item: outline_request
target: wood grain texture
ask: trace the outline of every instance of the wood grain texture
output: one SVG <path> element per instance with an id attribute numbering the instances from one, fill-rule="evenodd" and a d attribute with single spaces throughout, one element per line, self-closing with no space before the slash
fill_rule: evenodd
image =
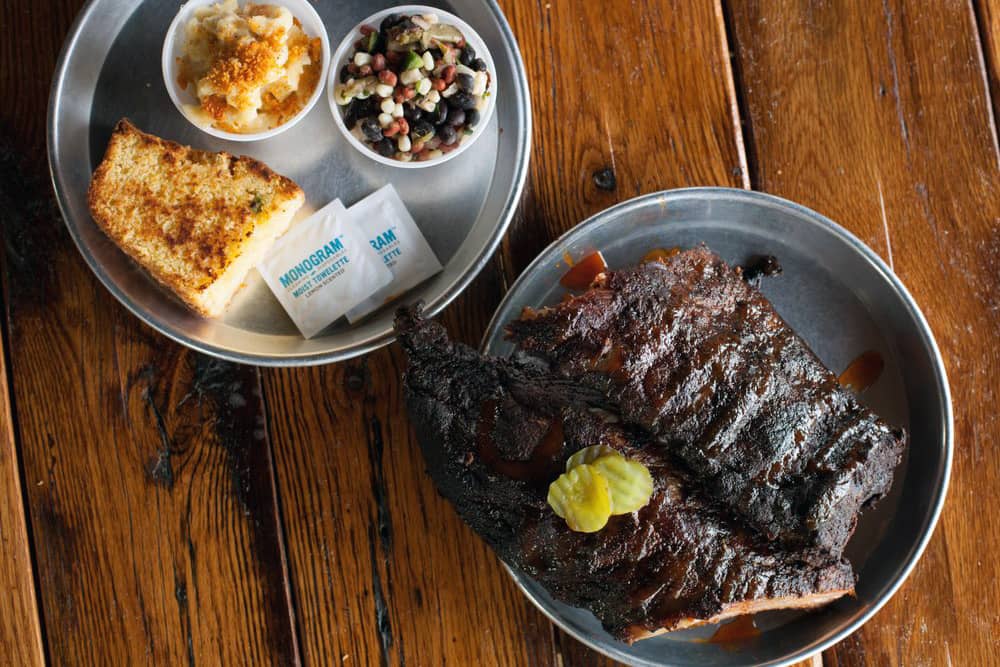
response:
<path id="1" fill-rule="evenodd" d="M 755 182 L 764 190 L 799 201 L 844 224 L 884 257 L 912 292 L 928 318 L 944 356 L 951 383 L 955 411 L 956 453 L 949 497 L 937 532 L 912 577 L 872 622 L 827 654 L 827 662 L 839 665 L 985 665 L 1000 662 L 1000 612 L 1000 571 L 994 554 L 1000 549 L 1000 517 L 983 507 L 1000 486 L 1000 462 L 993 447 L 1000 438 L 1000 419 L 997 415 L 1000 318 L 1000 188 L 997 148 L 973 11 L 963 2 L 933 3 L 885 0 L 861 12 L 854 3 L 732 0 L 732 17 L 754 148 Z"/>
<path id="2" fill-rule="evenodd" d="M 704 185 L 747 186 L 741 139 L 738 135 L 721 11 L 716 3 L 650 0 L 614 4 L 566 0 L 510 1 L 500 2 L 515 32 L 527 69 L 532 92 L 534 139 L 526 197 L 504 244 L 506 267 L 512 277 L 521 271 L 551 240 L 589 216 L 625 199 L 662 189 Z"/>
<path id="3" fill-rule="evenodd" d="M 4 242 L 4 289 L 10 353 L 10 378 L 16 399 L 22 461 L 49 657 L 56 664 L 289 664 L 297 659 L 297 648 L 286 580 L 259 378 L 254 369 L 216 362 L 172 344 L 124 311 L 96 281 L 70 241 L 52 200 L 44 160 L 44 123 L 48 89 L 58 49 L 80 2 L 38 3 L 22 1 L 3 4 L 2 22 L 9 37 L 3 43 L 2 96 L 14 105 L 3 105 L 2 207 Z"/>
<path id="4" fill-rule="evenodd" d="M 226 662 L 283 664 L 295 660 L 296 648 L 286 586 L 258 376 L 254 369 L 216 362 L 166 342 L 114 303 L 82 266 L 50 209 L 29 197 L 39 216 L 20 211 L 15 222 L 6 294 L 10 310 L 11 374 L 16 391 L 23 461 L 49 653 L 57 664 Z M 16 180 L 4 182 L 32 198 L 38 192 Z M 47 271 L 40 248 L 45 247 L 52 265 Z"/>
<path id="5" fill-rule="evenodd" d="M 993 107 L 993 133 L 997 133 L 997 124 L 1000 120 L 1000 0 L 970 0 L 978 26 L 982 52 L 984 73 L 987 78 Z"/>
<path id="6" fill-rule="evenodd" d="M 25 502 L 11 401 L 13 389 L 9 382 L 9 370 L 3 358 L 0 379 L 0 588 L 2 592 L 3 612 L 0 616 L 0 655 L 12 664 L 43 664 L 44 656 L 41 629 L 42 621 L 33 574 Z M 26 39 L 9 38 L 0 41 L 0 89 L 6 101 L 0 108 L 0 175 L 6 177 L 24 168 L 43 174 L 44 162 L 38 158 L 28 166 L 18 164 L 18 155 L 40 150 L 44 145 L 44 111 L 51 68 L 70 20 L 76 10 L 76 2 L 65 2 L 52 8 L 52 14 L 43 25 L 41 14 L 26 15 L 24 6 L 8 3 L 0 4 L 0 26 L 25 28 L 27 24 L 34 24 L 29 35 L 38 41 L 29 51 Z M 0 237 L 4 248 L 12 248 L 11 233 L 13 203 L 8 200 L 9 187 L 0 187 Z M 50 56 L 39 63 L 26 55 L 35 51 Z"/>
<path id="7" fill-rule="evenodd" d="M 7 37 L 0 41 L 0 90 L 4 95 L 0 110 L 0 130 L 16 152 L 30 157 L 31 168 L 41 175 L 46 167 L 44 150 L 47 101 L 54 65 L 70 25 L 84 0 L 54 0 L 50 2 L 39 3 L 28 0 L 9 0 L 0 4 L 0 25 L 7 33 Z"/>
<path id="8" fill-rule="evenodd" d="M 344 659 L 345 664 L 607 665 L 614 664 L 558 632 L 517 591 L 494 556 L 434 490 L 404 411 L 400 380 L 406 362 L 395 345 L 358 361 L 317 369 L 263 371 L 296 602 L 305 663 Z M 618 6 L 609 16 L 598 3 L 558 2 L 505 2 L 503 7 L 519 41 L 533 88 L 534 139 L 531 174 L 522 206 L 497 259 L 447 311 L 443 321 L 455 336 L 476 346 L 507 284 L 553 238 L 589 215 L 636 194 L 687 184 L 742 184 L 741 159 L 724 72 L 727 64 L 718 13 L 709 4 L 644 2 Z M 641 39 L 621 40 L 622 33 L 641 25 Z M 662 33 L 670 36 L 658 50 L 647 46 Z M 607 62 L 591 61 L 587 53 L 603 53 Z M 594 179 L 607 168 L 614 178 Z"/>
<path id="9" fill-rule="evenodd" d="M 41 631 L 41 620 L 37 603 L 27 525 L 26 511 L 20 477 L 19 457 L 15 441 L 15 428 L 8 384 L 6 362 L 3 347 L 0 340 L 0 609 L 0 653 L 11 665 L 44 665 L 44 653 Z"/>

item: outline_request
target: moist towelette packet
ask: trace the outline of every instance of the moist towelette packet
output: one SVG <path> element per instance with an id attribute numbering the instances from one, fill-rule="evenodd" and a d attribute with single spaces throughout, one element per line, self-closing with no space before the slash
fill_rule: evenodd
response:
<path id="1" fill-rule="evenodd" d="M 306 339 L 314 336 L 327 326 L 392 281 L 394 275 L 372 251 L 364 236 L 350 219 L 339 198 L 295 226 L 277 241 L 267 258 L 258 265 L 259 272 Z"/>
<path id="2" fill-rule="evenodd" d="M 442 266 L 406 208 L 393 186 L 389 184 L 373 193 L 350 208 L 348 214 L 367 241 L 370 255 L 393 273 L 393 281 L 345 313 L 349 322 L 354 323 L 442 270 Z"/>

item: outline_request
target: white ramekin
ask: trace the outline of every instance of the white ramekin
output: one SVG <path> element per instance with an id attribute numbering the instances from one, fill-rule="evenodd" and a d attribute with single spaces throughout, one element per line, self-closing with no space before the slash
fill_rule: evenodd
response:
<path id="1" fill-rule="evenodd" d="M 493 60 L 485 42 L 473 28 L 456 16 L 439 8 L 420 5 L 399 5 L 373 14 L 357 24 L 343 39 L 335 52 L 331 62 L 327 85 L 327 98 L 338 129 L 357 150 L 379 163 L 394 167 L 414 169 L 438 165 L 456 157 L 470 148 L 485 131 L 495 109 L 497 92 L 497 74 Z M 334 87 L 338 83 L 340 70 L 347 62 L 348 55 L 356 41 L 362 36 L 360 31 L 361 25 L 368 25 L 377 29 L 382 20 L 391 14 L 436 14 L 441 22 L 453 25 L 460 30 L 466 40 L 475 50 L 477 56 L 485 61 L 490 75 L 490 94 L 486 99 L 486 105 L 481 112 L 479 126 L 454 150 L 432 160 L 406 162 L 382 156 L 367 145 L 346 127 L 344 120 L 344 108 L 334 102 Z"/>
<path id="2" fill-rule="evenodd" d="M 237 142 L 257 141 L 273 137 L 292 127 L 308 113 L 320 98 L 329 70 L 330 43 L 326 29 L 319 15 L 307 0 L 274 0 L 267 3 L 285 7 L 299 20 L 305 33 L 310 37 L 319 37 L 322 45 L 322 67 L 316 88 L 307 102 L 297 114 L 278 127 L 258 133 L 230 133 L 195 121 L 184 110 L 184 104 L 198 104 L 198 100 L 190 89 L 181 89 L 177 81 L 178 60 L 181 56 L 185 38 L 185 28 L 195 9 L 214 4 L 220 0 L 188 0 L 180 9 L 169 27 L 164 40 L 161 57 L 163 77 L 169 96 L 179 111 L 197 128 L 214 137 Z M 247 1 L 241 0 L 241 6 Z"/>

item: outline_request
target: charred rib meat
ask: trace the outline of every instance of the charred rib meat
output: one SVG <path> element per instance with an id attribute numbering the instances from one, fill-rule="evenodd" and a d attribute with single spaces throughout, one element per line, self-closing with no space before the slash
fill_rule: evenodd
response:
<path id="1" fill-rule="evenodd" d="M 673 460 L 661 443 L 597 415 L 584 407 L 600 396 L 524 362 L 484 357 L 468 347 L 449 341 L 442 327 L 403 309 L 397 315 L 396 330 L 410 360 L 404 383 L 408 409 L 431 475 L 442 494 L 452 502 L 464 520 L 492 546 L 503 560 L 534 578 L 562 601 L 591 610 L 614 636 L 629 642 L 660 632 L 767 609 L 817 606 L 853 591 L 854 577 L 848 562 L 813 550 L 786 550 L 768 542 L 702 501 L 675 471 Z M 635 513 L 613 517 L 604 530 L 589 534 L 571 532 L 546 504 L 546 486 L 559 475 L 571 453 L 593 444 L 605 444 L 649 467 L 655 482 L 651 503 Z"/>
<path id="2" fill-rule="evenodd" d="M 559 373 L 603 394 L 606 406 L 653 435 L 679 458 L 708 494 L 765 535 L 791 547 L 817 547 L 839 556 L 853 532 L 859 511 L 887 493 L 906 439 L 902 430 L 890 427 L 856 401 L 776 312 L 770 303 L 715 254 L 702 247 L 626 270 L 606 272 L 590 290 L 550 309 L 529 310 L 508 326 L 508 336 L 524 350 L 547 359 Z"/>

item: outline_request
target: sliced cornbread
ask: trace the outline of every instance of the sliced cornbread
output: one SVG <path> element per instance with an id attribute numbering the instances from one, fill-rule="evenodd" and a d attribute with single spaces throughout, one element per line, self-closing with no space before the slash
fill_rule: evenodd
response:
<path id="1" fill-rule="evenodd" d="M 291 180 L 275 173 L 263 164 L 250 158 L 197 150 L 142 132 L 124 118 L 116 125 L 104 158 L 92 177 L 89 193 L 89 206 L 94 219 L 110 238 L 124 251 L 191 307 L 207 317 L 222 314 L 250 271 L 285 230 L 304 201 L 304 192 Z"/>

